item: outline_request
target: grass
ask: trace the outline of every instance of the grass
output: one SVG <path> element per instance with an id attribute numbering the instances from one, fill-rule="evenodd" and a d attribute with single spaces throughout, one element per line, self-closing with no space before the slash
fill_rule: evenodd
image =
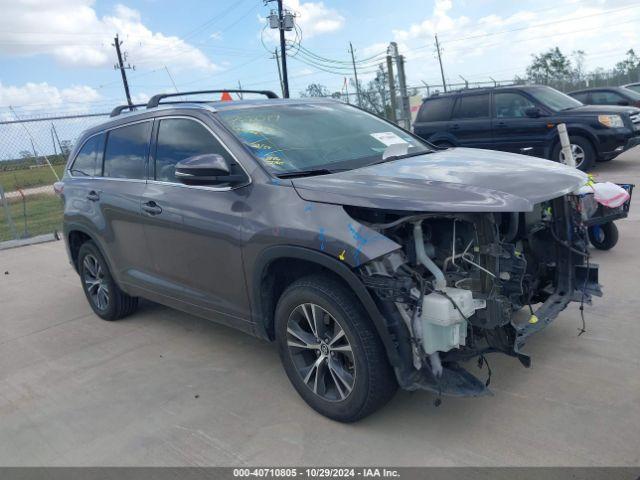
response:
<path id="1" fill-rule="evenodd" d="M 47 166 L 33 169 L 24 169 L 12 171 L 0 171 L 0 184 L 6 192 L 14 191 L 18 188 L 27 188 L 54 184 L 53 183 L 57 180 L 48 165 Z M 61 178 L 64 169 L 64 165 L 53 165 L 54 169 L 58 174 Z"/>
<path id="2" fill-rule="evenodd" d="M 51 233 L 56 230 L 61 230 L 63 210 L 61 199 L 55 195 L 40 194 L 26 197 L 26 227 L 28 236 L 33 236 L 47 233 Z M 15 227 L 19 236 L 24 236 L 25 222 L 24 209 L 22 199 L 11 199 L 9 202 L 9 207 Z M 0 204 L 0 241 L 4 241 L 14 239 L 2 204 Z"/>

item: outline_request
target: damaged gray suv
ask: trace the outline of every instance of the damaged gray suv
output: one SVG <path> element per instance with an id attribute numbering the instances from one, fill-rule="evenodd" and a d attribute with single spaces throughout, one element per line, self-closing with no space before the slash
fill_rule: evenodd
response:
<path id="1" fill-rule="evenodd" d="M 281 100 L 270 92 L 257 92 L 269 98 L 226 102 L 174 100 L 187 94 L 156 95 L 144 108 L 129 112 L 117 107 L 109 121 L 84 132 L 73 151 L 58 189 L 64 201 L 64 236 L 70 258 L 94 313 L 106 320 L 116 320 L 134 312 L 141 297 L 230 326 L 276 343 L 285 371 L 295 389 L 310 406 L 327 417 L 344 422 L 359 420 L 384 405 L 399 387 L 406 390 L 429 390 L 439 403 L 441 396 L 480 396 L 488 393 L 488 385 L 463 367 L 472 358 L 484 363 L 487 352 L 501 352 L 529 367 L 530 359 L 522 350 L 528 336 L 547 326 L 572 301 L 584 302 L 599 291 L 596 266 L 588 262 L 583 197 L 571 194 L 587 182 L 584 173 L 557 163 L 508 153 L 462 148 L 440 150 L 397 126 L 355 107 L 331 100 Z M 522 321 L 514 314 L 522 309 L 528 313 Z"/>

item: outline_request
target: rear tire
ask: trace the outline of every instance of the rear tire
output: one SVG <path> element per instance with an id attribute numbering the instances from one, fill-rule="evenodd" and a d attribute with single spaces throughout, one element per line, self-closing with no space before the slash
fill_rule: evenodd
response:
<path id="1" fill-rule="evenodd" d="M 576 168 L 586 172 L 592 169 L 596 161 L 596 155 L 595 150 L 590 141 L 583 137 L 579 136 L 570 137 L 570 142 L 573 152 L 582 158 L 580 161 L 577 157 L 576 160 Z M 558 162 L 562 163 L 562 148 L 560 142 L 559 142 L 554 146 L 552 154 L 552 160 Z"/>
<path id="2" fill-rule="evenodd" d="M 592 226 L 588 230 L 589 239 L 591 243 L 596 249 L 603 250 L 609 250 L 617 244 L 619 237 L 619 233 L 616 225 L 612 221 L 604 224 Z"/>
<path id="3" fill-rule="evenodd" d="M 389 363 L 379 335 L 353 293 L 335 279 L 326 275 L 313 275 L 297 280 L 288 287 L 279 299 L 275 314 L 275 331 L 280 357 L 286 373 L 295 389 L 310 407 L 326 417 L 342 422 L 353 422 L 363 418 L 380 408 L 392 398 L 397 388 L 395 375 Z"/>
<path id="4" fill-rule="evenodd" d="M 112 321 L 128 316 L 136 310 L 138 305 L 138 298 L 129 296 L 118 287 L 114 280 L 103 256 L 94 242 L 88 240 L 80 247 L 78 255 L 78 270 L 86 297 L 93 311 L 102 319 Z"/>

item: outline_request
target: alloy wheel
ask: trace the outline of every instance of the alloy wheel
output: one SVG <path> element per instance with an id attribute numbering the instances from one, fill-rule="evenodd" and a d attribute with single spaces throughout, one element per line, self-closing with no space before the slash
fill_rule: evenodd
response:
<path id="1" fill-rule="evenodd" d="M 356 371 L 353 352 L 344 330 L 338 321 L 322 307 L 312 303 L 305 303 L 297 306 L 291 313 L 287 323 L 287 345 L 294 365 L 304 384 L 314 393 L 325 400 L 335 402 L 345 400 L 351 393 L 355 383 Z"/>
<path id="2" fill-rule="evenodd" d="M 582 164 L 585 158 L 585 152 L 583 148 L 579 145 L 575 144 L 570 144 L 571 150 L 575 161 L 576 167 Z M 560 159 L 563 164 L 565 160 L 564 153 L 560 149 Z"/>
<path id="3" fill-rule="evenodd" d="M 83 264 L 83 279 L 89 296 L 92 302 L 99 310 L 103 311 L 107 309 L 109 305 L 109 287 L 105 278 L 104 272 L 100 263 L 95 256 L 89 254 L 84 257 Z"/>

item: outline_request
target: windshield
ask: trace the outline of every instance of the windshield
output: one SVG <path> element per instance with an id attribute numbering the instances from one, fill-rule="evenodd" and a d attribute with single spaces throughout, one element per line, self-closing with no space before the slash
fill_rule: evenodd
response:
<path id="1" fill-rule="evenodd" d="M 640 93 L 640 84 L 636 84 L 632 85 L 629 85 L 625 87 L 625 88 L 633 91 L 637 93 Z"/>
<path id="2" fill-rule="evenodd" d="M 370 114 L 348 105 L 336 102 L 272 105 L 218 111 L 220 118 L 266 167 L 275 174 L 290 173 L 314 170 L 334 170 L 351 169 L 382 160 L 384 151 L 391 145 L 402 147 L 389 149 L 411 155 L 431 151 L 427 145 L 404 131 Z"/>
<path id="3" fill-rule="evenodd" d="M 550 87 L 537 87 L 529 90 L 529 93 L 541 103 L 552 110 L 557 111 L 578 107 L 584 104 L 572 97 Z"/>

